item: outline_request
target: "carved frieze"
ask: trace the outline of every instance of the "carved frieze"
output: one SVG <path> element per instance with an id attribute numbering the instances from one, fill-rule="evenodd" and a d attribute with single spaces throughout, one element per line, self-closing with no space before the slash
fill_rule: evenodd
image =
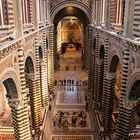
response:
<path id="1" fill-rule="evenodd" d="M 1 60 L 5 58 L 16 50 L 17 47 L 18 49 L 18 45 L 16 43 L 14 44 L 13 44 L 1 50 L 0 51 L 0 61 L 3 61 Z"/>
<path id="2" fill-rule="evenodd" d="M 0 73 L 2 73 L 4 69 L 11 67 L 13 67 L 12 62 L 12 54 L 10 55 L 8 55 L 5 59 L 0 62 Z"/>
<path id="3" fill-rule="evenodd" d="M 95 32 L 98 33 L 99 33 L 100 37 L 105 38 L 105 37 L 109 39 L 109 41 L 115 44 L 117 45 L 115 46 L 119 46 L 120 49 L 121 47 L 122 51 L 125 47 L 131 50 L 137 54 L 140 54 L 140 44 L 136 43 L 129 39 L 126 39 L 122 37 L 115 33 L 110 32 L 103 30 L 104 29 L 94 27 Z"/>

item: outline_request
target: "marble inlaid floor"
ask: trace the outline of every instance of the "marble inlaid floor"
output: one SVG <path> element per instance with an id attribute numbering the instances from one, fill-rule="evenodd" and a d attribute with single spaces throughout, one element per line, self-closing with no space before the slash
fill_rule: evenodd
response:
<path id="1" fill-rule="evenodd" d="M 54 78 L 56 81 L 55 87 L 54 88 L 54 92 L 56 96 L 54 103 L 54 107 L 52 107 L 52 112 L 51 110 L 50 119 L 48 116 L 48 123 L 45 125 L 47 126 L 45 131 L 46 137 L 46 139 L 51 140 L 94 140 L 94 136 L 92 128 L 90 119 L 89 114 L 86 110 L 86 98 L 88 90 L 87 91 L 88 86 L 87 85 L 88 74 L 87 72 L 82 70 L 82 65 L 81 54 L 79 50 L 78 52 L 73 49 L 71 50 L 67 50 L 67 51 L 61 59 L 60 62 L 60 70 L 56 72 Z M 56 121 L 56 120 L 61 120 L 61 113 L 63 113 L 62 120 L 65 119 L 68 121 L 68 129 L 64 130 L 63 122 L 61 125 L 61 121 Z M 79 123 L 81 119 L 84 121 L 84 115 L 80 116 L 79 115 L 80 112 L 84 111 L 86 114 L 86 125 L 82 125 Z M 73 125 L 72 121 L 72 117 L 76 117 L 77 120 L 75 125 Z M 56 122 L 57 125 L 54 125 L 54 119 Z M 65 68 L 68 67 L 68 69 Z"/>

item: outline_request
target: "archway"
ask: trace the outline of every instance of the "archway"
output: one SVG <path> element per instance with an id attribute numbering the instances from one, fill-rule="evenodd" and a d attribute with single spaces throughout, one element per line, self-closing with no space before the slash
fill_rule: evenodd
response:
<path id="1" fill-rule="evenodd" d="M 85 62 L 86 64 L 87 50 L 88 48 L 85 47 L 88 46 L 88 42 L 89 43 L 86 37 L 88 34 L 88 29 L 87 27 L 89 23 L 89 20 L 86 14 L 80 9 L 76 7 L 71 6 L 67 6 L 67 7 L 61 9 L 55 16 L 53 22 L 55 27 L 54 30 L 55 35 L 54 38 L 54 42 L 55 46 L 54 50 L 55 62 L 54 60 L 55 66 L 55 68 L 57 68 L 56 66 L 59 66 L 59 62 L 57 58 L 60 58 L 60 54 L 64 54 L 66 50 L 66 47 L 73 46 L 78 50 L 81 48 L 82 52 L 84 52 L 83 56 L 85 57 Z M 82 48 L 83 46 L 83 50 Z"/>
<path id="2" fill-rule="evenodd" d="M 10 101 L 12 101 L 18 99 L 18 97 L 17 88 L 15 83 L 13 79 L 12 78 L 8 78 L 3 81 L 3 82 L 0 86 L 1 91 L 0 98 L 0 120 L 1 118 L 0 124 L 1 122 L 0 126 L 3 127 L 13 127 L 13 122 L 11 109 L 9 105 Z"/>
<path id="3" fill-rule="evenodd" d="M 77 18 L 73 16 L 69 16 L 62 18 L 59 22 L 57 28 L 57 46 L 56 50 L 57 56 L 57 62 L 59 67 L 61 68 L 60 63 L 60 58 L 63 59 L 70 55 L 73 58 L 77 56 L 75 56 L 78 51 L 80 55 L 82 55 L 83 45 L 83 26 L 80 20 Z M 74 69 L 74 66 L 70 66 L 70 67 Z"/>
<path id="4" fill-rule="evenodd" d="M 112 79 L 111 79 L 112 81 L 110 86 L 111 86 L 110 104 L 110 110 L 111 114 L 110 114 L 112 117 L 113 127 L 115 127 L 118 116 L 118 113 L 120 101 L 121 87 L 122 73 L 122 69 L 119 59 L 117 55 L 114 55 L 111 61 L 109 68 L 109 74 L 112 75 Z"/>

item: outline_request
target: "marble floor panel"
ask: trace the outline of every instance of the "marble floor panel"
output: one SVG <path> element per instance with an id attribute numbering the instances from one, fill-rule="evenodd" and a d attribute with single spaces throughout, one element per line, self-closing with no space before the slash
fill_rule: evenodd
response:
<path id="1" fill-rule="evenodd" d="M 62 57 L 60 61 L 60 68 L 57 72 L 56 70 L 54 77 L 55 81 L 54 82 L 55 86 L 54 87 L 55 99 L 51 110 L 50 115 L 47 119 L 48 119 L 46 126 L 45 134 L 46 140 L 94 140 L 94 135 L 93 131 L 94 131 L 91 124 L 90 116 L 87 110 L 87 101 L 86 99 L 88 91 L 88 86 L 87 82 L 88 78 L 88 74 L 86 70 L 84 72 L 82 69 L 82 62 L 81 55 L 80 51 L 76 51 L 75 49 L 68 49 L 64 55 Z"/>

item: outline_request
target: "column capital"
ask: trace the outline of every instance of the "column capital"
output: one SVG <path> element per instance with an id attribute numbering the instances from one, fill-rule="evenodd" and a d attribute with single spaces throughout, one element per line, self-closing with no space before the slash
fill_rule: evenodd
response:
<path id="1" fill-rule="evenodd" d="M 46 59 L 42 59 L 44 60 L 40 60 L 40 65 L 45 65 L 46 63 Z"/>
<path id="2" fill-rule="evenodd" d="M 102 60 L 104 59 L 101 59 L 97 58 L 96 61 L 98 65 L 102 65 L 104 61 Z"/>
<path id="3" fill-rule="evenodd" d="M 8 103 L 11 108 L 20 109 L 23 105 L 22 101 L 19 99 L 8 99 Z"/>
<path id="4" fill-rule="evenodd" d="M 35 74 L 33 73 L 25 73 L 27 78 L 28 79 L 34 81 L 35 79 Z"/>
<path id="5" fill-rule="evenodd" d="M 123 98 L 123 107 L 127 109 L 132 110 L 136 105 L 137 101 L 130 101 L 128 98 L 124 97 Z"/>
<path id="6" fill-rule="evenodd" d="M 115 79 L 116 73 L 106 72 L 106 79 L 111 80 Z"/>

